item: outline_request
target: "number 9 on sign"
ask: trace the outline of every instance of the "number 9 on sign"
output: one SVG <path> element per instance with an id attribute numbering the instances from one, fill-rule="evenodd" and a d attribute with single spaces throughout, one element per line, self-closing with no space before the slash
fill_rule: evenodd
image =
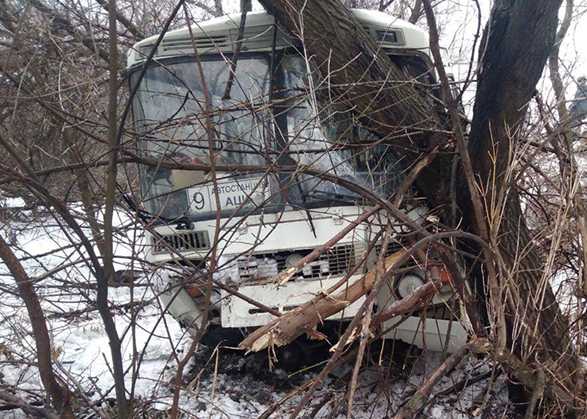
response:
<path id="1" fill-rule="evenodd" d="M 204 195 L 200 192 L 196 192 L 193 196 L 193 200 L 195 207 L 197 210 L 201 210 L 204 208 L 205 204 L 205 199 Z"/>

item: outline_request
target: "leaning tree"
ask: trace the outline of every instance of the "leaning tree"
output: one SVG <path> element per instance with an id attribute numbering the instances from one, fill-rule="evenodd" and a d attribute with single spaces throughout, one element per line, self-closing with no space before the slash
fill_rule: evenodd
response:
<path id="1" fill-rule="evenodd" d="M 396 131 L 394 143 L 398 157 L 413 165 L 426 158 L 427 165 L 416 180 L 416 187 L 432 206 L 441 210 L 441 218 L 445 224 L 454 226 L 458 219 L 462 228 L 477 235 L 486 245 L 467 242 L 460 244 L 470 249 L 479 248 L 482 262 L 469 261 L 469 271 L 477 286 L 477 297 L 484 301 L 487 309 L 476 312 L 468 305 L 477 335 L 485 335 L 485 325 L 490 325 L 488 340 L 491 344 L 491 355 L 514 377 L 538 397 L 545 387 L 544 394 L 573 412 L 582 398 L 580 363 L 569 334 L 569 325 L 544 274 L 543 263 L 536 249 L 523 214 L 516 179 L 516 153 L 525 116 L 555 39 L 558 11 L 562 1 L 504 0 L 496 1 L 480 44 L 476 99 L 468 142 L 463 134 L 455 103 L 449 99 L 444 110 L 448 117 L 443 120 L 411 83 L 393 83 L 406 79 L 389 57 L 381 53 L 347 9 L 337 0 L 310 1 L 298 0 L 277 1 L 259 0 L 265 8 L 286 29 L 301 40 L 319 69 L 326 73 L 344 101 L 370 129 L 384 137 L 390 138 L 390 131 Z M 446 86 L 446 76 L 437 49 L 438 35 L 430 1 L 423 2 L 431 32 L 431 43 L 439 76 Z M 458 156 L 456 170 L 451 170 L 454 153 Z M 452 121 L 452 130 L 447 132 L 446 119 Z M 375 88 L 385 81 L 386 88 Z"/>

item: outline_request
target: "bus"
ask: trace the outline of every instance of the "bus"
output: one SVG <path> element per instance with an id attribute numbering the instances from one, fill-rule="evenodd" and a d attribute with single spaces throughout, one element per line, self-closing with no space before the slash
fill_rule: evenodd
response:
<path id="1" fill-rule="evenodd" d="M 394 233 L 386 252 L 387 256 L 408 245 L 405 228 L 380 210 L 354 228 L 321 255 L 298 270 L 285 283 L 274 278 L 343 231 L 374 204 L 348 185 L 357 185 L 382 198 L 389 198 L 405 176 L 405 169 L 392 150 L 390 141 L 369 131 L 330 89 L 327 75 L 319 75 L 312 57 L 297 38 L 285 32 L 266 12 L 249 12 L 241 28 L 241 14 L 217 18 L 166 33 L 157 46 L 158 35 L 138 42 L 128 53 L 128 68 L 131 87 L 137 88 L 132 105 L 138 155 L 161 164 L 140 164 L 141 206 L 150 215 L 145 259 L 157 268 L 181 267 L 181 274 L 166 275 L 160 300 L 168 312 L 193 334 L 203 326 L 207 336 L 225 338 L 232 333 L 241 336 L 275 319 L 275 312 L 287 313 L 337 284 L 347 287 L 373 268 L 382 250 L 382 234 L 389 222 Z M 416 26 L 378 11 L 351 10 L 366 32 L 406 75 L 407 79 L 417 82 L 427 100 L 442 99 L 432 63 L 427 33 Z M 385 338 L 402 340 L 417 347 L 452 352 L 463 346 L 467 338 L 463 311 L 450 281 L 445 281 L 430 306 L 407 317 L 388 320 L 383 326 Z M 380 310 L 428 280 L 419 262 L 413 261 L 377 294 L 376 310 Z M 364 296 L 340 312 L 324 320 L 323 327 L 351 320 L 364 300 Z M 408 200 L 401 209 L 417 223 L 426 223 L 427 209 L 419 200 Z M 206 325 L 201 324 L 205 301 L 205 284 L 215 254 L 210 316 Z M 153 58 L 142 70 L 149 54 Z"/>

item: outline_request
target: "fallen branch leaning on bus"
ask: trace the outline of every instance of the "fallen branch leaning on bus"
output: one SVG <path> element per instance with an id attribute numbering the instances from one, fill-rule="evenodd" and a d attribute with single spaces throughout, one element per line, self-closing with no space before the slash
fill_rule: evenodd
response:
<path id="1" fill-rule="evenodd" d="M 317 296 L 303 305 L 260 328 L 248 336 L 240 343 L 239 348 L 251 352 L 256 352 L 271 346 L 283 346 L 305 333 L 311 338 L 324 339 L 323 335 L 316 331 L 316 327 L 326 318 L 346 308 L 361 297 L 370 292 L 377 279 L 377 268 L 373 268 L 360 279 L 344 290 L 332 295 L 330 290 L 323 295 Z M 405 314 L 423 306 L 433 296 L 440 285 L 440 280 L 429 282 L 418 288 L 407 298 L 397 301 L 374 318 L 370 325 L 374 327 L 395 316 Z M 390 279 L 402 265 L 406 263 L 413 254 L 426 248 L 427 243 L 421 241 L 409 250 L 401 250 L 384 259 L 384 280 Z"/>
<path id="2" fill-rule="evenodd" d="M 334 295 L 326 295 L 322 298 L 318 296 L 303 305 L 260 328 L 248 336 L 239 344 L 239 348 L 255 352 L 259 351 L 269 346 L 283 346 L 305 333 L 314 338 L 324 338 L 315 328 L 324 319 L 346 308 L 360 297 L 370 291 L 376 279 L 376 268 L 373 268 L 359 280 L 355 282 L 346 289 Z M 385 263 L 386 272 L 390 272 L 406 252 L 402 250 L 386 258 Z"/>

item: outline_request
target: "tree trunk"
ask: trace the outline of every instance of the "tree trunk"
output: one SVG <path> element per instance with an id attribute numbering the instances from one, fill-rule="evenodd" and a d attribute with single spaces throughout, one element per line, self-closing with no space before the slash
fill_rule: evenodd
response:
<path id="1" fill-rule="evenodd" d="M 302 0 L 282 1 L 260 0 L 261 4 L 276 20 L 305 45 L 322 75 L 329 77 L 330 85 L 336 86 L 337 100 L 346 103 L 349 108 L 355 110 L 362 123 L 384 138 L 394 138 L 385 143 L 395 147 L 398 156 L 406 167 L 413 165 L 424 155 L 437 147 L 445 147 L 446 137 L 435 133 L 442 127 L 435 110 L 416 87 L 365 32 L 350 11 L 337 0 L 306 1 Z M 448 192 L 446 180 L 450 174 L 451 154 L 442 154 L 437 158 L 438 164 L 424 168 L 416 183 L 425 196 L 434 197 L 431 206 L 441 205 L 447 202 Z"/>
<path id="2" fill-rule="evenodd" d="M 39 373 L 42 383 L 50 397 L 52 404 L 60 413 L 60 419 L 73 419 L 74 415 L 72 410 L 71 403 L 72 396 L 67 387 L 61 385 L 58 381 L 53 371 L 52 362 L 52 348 L 43 310 L 33 286 L 33 281 L 28 276 L 17 257 L 12 251 L 0 234 L 0 258 L 6 265 L 17 285 L 20 296 L 24 302 L 29 316 L 35 342 Z"/>
<path id="3" fill-rule="evenodd" d="M 562 315 L 550 285 L 543 273 L 543 265 L 525 221 L 515 185 L 509 184 L 514 150 L 527 108 L 555 40 L 558 10 L 563 0 L 535 1 L 503 0 L 496 2 L 482 40 L 482 59 L 468 148 L 476 175 L 486 193 L 486 203 L 504 202 L 501 206 L 486 205 L 487 219 L 496 248 L 503 260 L 500 282 L 508 297 L 506 315 L 510 326 L 521 332 L 510 336 L 515 354 L 523 363 L 545 365 L 555 376 L 546 381 L 562 380 L 571 394 L 577 383 L 575 375 L 580 366 L 568 332 L 569 325 Z"/>
<path id="4" fill-rule="evenodd" d="M 512 151 L 529 102 L 553 44 L 557 23 L 557 13 L 562 0 L 549 0 L 538 2 L 531 0 L 497 0 L 481 45 L 482 62 L 468 148 L 477 180 L 486 195 L 484 224 L 488 226 L 499 261 L 500 285 L 506 297 L 507 313 L 512 346 L 514 355 L 533 369 L 545 368 L 551 376 L 546 379 L 551 386 L 562 384 L 565 394 L 571 394 L 576 384 L 575 376 L 579 363 L 568 333 L 568 325 L 561 313 L 551 288 L 543 274 L 542 262 L 532 243 L 532 238 L 523 216 L 515 184 L 505 184 L 511 173 Z M 388 83 L 393 87 L 380 89 L 376 82 L 403 80 L 403 76 L 384 53 L 374 59 L 377 48 L 348 10 L 335 0 L 313 1 L 298 0 L 278 1 L 260 0 L 261 4 L 290 32 L 299 35 L 325 76 L 328 69 L 332 85 L 345 86 L 338 91 L 347 103 L 373 131 L 384 137 L 400 131 L 408 134 L 405 138 L 393 140 L 398 146 L 398 156 L 411 164 L 432 146 L 444 146 L 442 137 L 431 132 L 439 126 L 434 111 L 410 84 Z M 432 207 L 444 204 L 450 177 L 447 155 L 441 153 L 415 183 Z M 478 233 L 471 205 L 471 199 L 464 182 L 458 192 L 457 203 L 465 219 L 464 226 Z M 502 355 L 499 360 L 508 362 Z"/>

